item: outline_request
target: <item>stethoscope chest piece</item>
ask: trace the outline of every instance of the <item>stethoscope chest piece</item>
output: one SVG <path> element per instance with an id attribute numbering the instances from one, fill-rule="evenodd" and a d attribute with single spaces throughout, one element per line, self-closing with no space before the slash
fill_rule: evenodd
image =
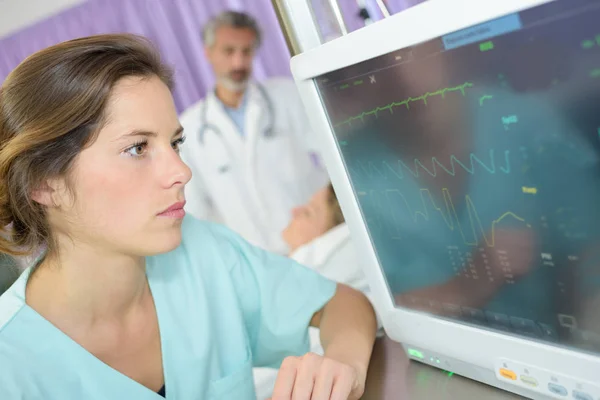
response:
<path id="1" fill-rule="evenodd" d="M 266 128 L 263 134 L 263 137 L 270 139 L 276 136 L 274 130 L 272 126 L 270 126 Z"/>

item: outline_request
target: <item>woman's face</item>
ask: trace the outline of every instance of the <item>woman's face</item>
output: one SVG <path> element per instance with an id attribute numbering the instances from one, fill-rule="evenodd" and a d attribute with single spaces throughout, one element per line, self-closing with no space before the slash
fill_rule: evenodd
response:
<path id="1" fill-rule="evenodd" d="M 178 246 L 181 240 L 182 206 L 184 199 L 184 185 L 191 179 L 191 171 L 180 159 L 178 148 L 182 141 L 182 131 L 170 91 L 157 77 L 148 79 L 126 78 L 116 84 L 107 109 L 107 123 L 93 143 L 79 154 L 75 161 L 69 180 L 71 191 L 65 189 L 53 191 L 53 203 L 59 206 L 49 209 L 50 224 L 60 233 L 69 235 L 76 244 L 136 256 L 143 256 L 167 252 Z M 177 210 L 165 213 L 171 206 Z"/>
<path id="2" fill-rule="evenodd" d="M 333 226 L 333 213 L 328 203 L 329 193 L 329 189 L 325 187 L 314 194 L 308 204 L 295 208 L 292 212 L 292 220 L 283 232 L 283 237 L 286 242 L 292 251 L 327 232 Z"/>

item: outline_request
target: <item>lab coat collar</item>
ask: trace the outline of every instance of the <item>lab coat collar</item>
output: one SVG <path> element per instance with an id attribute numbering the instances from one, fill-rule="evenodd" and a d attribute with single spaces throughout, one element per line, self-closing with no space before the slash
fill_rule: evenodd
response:
<path id="1" fill-rule="evenodd" d="M 250 81 L 246 89 L 244 96 L 249 102 L 256 103 L 262 106 L 266 106 L 266 100 L 264 97 L 263 91 L 259 88 L 259 83 L 254 81 Z"/>
<path id="2" fill-rule="evenodd" d="M 261 186 L 258 182 L 259 174 L 257 170 L 259 161 L 259 144 L 265 137 L 266 130 L 272 120 L 273 116 L 268 114 L 273 110 L 269 110 L 268 104 L 256 83 L 250 83 L 247 89 L 248 102 L 246 106 L 245 125 L 245 145 L 244 159 L 245 165 L 244 172 L 246 176 L 250 196 L 260 211 L 259 219 L 267 222 L 270 218 L 268 207 L 263 194 L 260 190 Z"/>
<path id="3" fill-rule="evenodd" d="M 218 127 L 219 133 L 223 137 L 218 140 L 225 140 L 234 152 L 237 159 L 241 159 L 243 153 L 244 143 L 244 139 L 233 121 L 228 114 L 227 114 L 221 101 L 216 95 L 215 91 L 213 90 L 207 94 L 206 101 L 205 122 Z"/>
<path id="4" fill-rule="evenodd" d="M 269 104 L 269 100 L 265 98 L 265 93 L 259 88 L 259 84 L 253 81 L 250 81 L 245 91 L 243 100 L 246 107 L 244 127 L 245 127 L 246 139 L 253 148 L 254 141 L 262 136 L 270 123 L 274 121 L 274 115 L 268 115 L 274 110 L 270 110 Z M 236 146 L 240 147 L 244 139 L 232 120 L 227 114 L 223 103 L 217 96 L 215 90 L 211 90 L 207 95 L 206 100 L 206 115 L 208 120 L 212 123 L 213 117 L 229 141 L 237 142 Z M 237 135 L 230 135 L 235 132 Z"/>
<path id="5" fill-rule="evenodd" d="M 212 97 L 222 108 L 225 112 L 228 109 L 236 109 L 233 107 L 231 107 L 227 105 L 220 99 L 216 96 L 216 88 L 209 93 L 213 96 Z M 248 88 L 246 88 L 246 89 L 242 95 L 242 97 L 240 103 L 239 102 L 238 108 L 242 108 L 243 107 L 247 104 L 248 100 Z"/>
<path id="6" fill-rule="evenodd" d="M 267 99 L 265 99 L 265 93 L 259 88 L 258 83 L 250 82 L 245 94 L 247 99 L 245 123 L 245 127 L 249 142 L 259 139 L 263 137 L 267 128 L 269 127 L 269 123 L 273 120 L 274 116 L 268 114 L 274 110 L 269 110 L 269 103 Z"/>

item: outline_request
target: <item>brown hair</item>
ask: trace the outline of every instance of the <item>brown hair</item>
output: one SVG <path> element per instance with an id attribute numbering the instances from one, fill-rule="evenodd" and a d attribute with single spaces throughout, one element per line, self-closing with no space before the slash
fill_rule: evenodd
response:
<path id="1" fill-rule="evenodd" d="M 158 77 L 171 88 L 172 84 L 172 73 L 161 61 L 159 54 L 146 39 L 134 35 L 125 34 L 121 35 L 100 35 L 68 41 L 42 50 L 29 57 L 10 73 L 0 89 L 0 251 L 14 255 L 30 253 L 41 246 L 47 246 L 49 251 L 54 250 L 55 244 L 47 221 L 45 208 L 31 199 L 32 192 L 43 185 L 49 178 L 66 177 L 77 155 L 94 141 L 95 137 L 106 121 L 106 108 L 113 88 L 118 81 L 126 77 Z"/>
<path id="2" fill-rule="evenodd" d="M 334 189 L 331 182 L 328 186 L 328 194 L 329 192 L 328 201 L 328 205 L 332 213 L 332 228 L 337 226 L 345 222 L 345 219 L 339 203 Z"/>

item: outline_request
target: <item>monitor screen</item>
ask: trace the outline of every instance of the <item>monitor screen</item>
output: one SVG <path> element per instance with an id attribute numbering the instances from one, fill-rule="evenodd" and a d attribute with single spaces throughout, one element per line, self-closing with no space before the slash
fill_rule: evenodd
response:
<path id="1" fill-rule="evenodd" d="M 427 313 L 458 322 L 600 355 L 600 110 L 600 2 L 593 0 L 560 0 L 486 22 L 319 76 L 316 83 L 373 247 L 396 307 Z"/>

